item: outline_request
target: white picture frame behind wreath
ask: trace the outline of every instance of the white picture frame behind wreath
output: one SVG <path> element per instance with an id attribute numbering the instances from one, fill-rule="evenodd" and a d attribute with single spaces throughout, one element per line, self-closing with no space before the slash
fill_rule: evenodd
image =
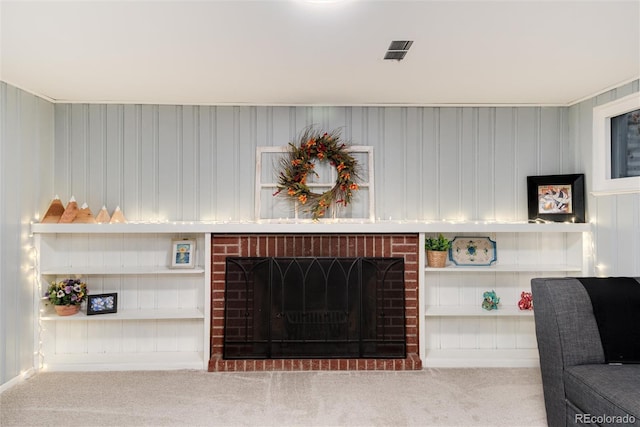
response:
<path id="1" fill-rule="evenodd" d="M 188 239 L 172 239 L 171 261 L 170 266 L 172 268 L 194 268 L 196 260 L 196 241 L 192 239 Z"/>
<path id="2" fill-rule="evenodd" d="M 256 151 L 255 204 L 254 217 L 261 220 L 299 220 L 301 215 L 298 203 L 295 203 L 295 207 L 292 211 L 288 202 L 281 206 L 273 195 L 277 190 L 277 169 L 279 156 L 288 152 L 290 146 L 257 146 Z M 334 207 L 339 213 L 336 217 L 343 221 L 360 221 L 367 220 L 373 222 L 375 215 L 375 206 L 374 159 L 373 146 L 359 146 L 355 145 L 349 147 L 349 152 L 358 159 L 361 167 L 358 184 L 360 189 L 354 197 L 349 209 Z M 318 188 L 328 189 L 332 187 L 335 176 L 330 173 L 323 178 L 327 181 L 323 184 L 319 183 L 310 184 Z M 332 220 L 324 218 L 319 221 Z M 335 173 L 332 166 L 330 172 Z"/>

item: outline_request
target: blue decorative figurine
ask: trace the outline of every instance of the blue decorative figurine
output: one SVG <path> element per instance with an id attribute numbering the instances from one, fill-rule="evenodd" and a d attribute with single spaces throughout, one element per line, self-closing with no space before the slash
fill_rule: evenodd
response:
<path id="1" fill-rule="evenodd" d="M 484 292 L 483 297 L 482 308 L 486 310 L 491 310 L 498 309 L 498 305 L 500 301 L 500 299 L 496 294 L 494 290 L 490 291 L 488 291 Z"/>

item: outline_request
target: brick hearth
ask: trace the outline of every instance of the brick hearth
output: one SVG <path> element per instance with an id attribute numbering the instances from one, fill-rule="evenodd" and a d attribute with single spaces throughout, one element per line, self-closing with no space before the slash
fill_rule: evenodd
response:
<path id="1" fill-rule="evenodd" d="M 211 356 L 208 371 L 328 370 L 417 370 L 422 368 L 418 352 L 418 234 L 333 235 L 329 234 L 307 235 L 286 234 L 282 235 L 264 234 L 243 235 L 239 234 L 213 234 L 212 238 L 211 319 Z M 258 360 L 226 360 L 222 358 L 224 326 L 224 317 L 225 261 L 227 256 L 260 257 L 300 257 L 304 256 L 323 257 L 404 257 L 405 265 L 405 305 L 407 358 L 403 359 L 280 359 Z"/>

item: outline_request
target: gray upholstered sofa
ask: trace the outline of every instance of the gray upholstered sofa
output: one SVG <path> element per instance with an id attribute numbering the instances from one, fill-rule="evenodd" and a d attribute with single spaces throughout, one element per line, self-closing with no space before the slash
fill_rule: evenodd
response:
<path id="1" fill-rule="evenodd" d="M 624 425 L 640 426 L 640 364 L 605 364 L 605 355 L 589 294 L 577 278 L 537 278 L 532 280 L 535 322 L 548 424 L 551 427 L 581 425 Z"/>

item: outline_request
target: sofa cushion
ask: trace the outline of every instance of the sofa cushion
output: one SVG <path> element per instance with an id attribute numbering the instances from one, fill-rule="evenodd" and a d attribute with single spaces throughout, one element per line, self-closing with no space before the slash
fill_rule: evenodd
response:
<path id="1" fill-rule="evenodd" d="M 640 302 L 640 282 L 633 278 L 627 277 L 603 278 L 578 278 L 588 293 L 592 304 L 594 314 L 599 330 L 605 357 L 605 362 L 624 363 L 640 363 Z"/>
<path id="2" fill-rule="evenodd" d="M 596 417 L 604 416 L 617 417 L 634 417 L 628 421 L 632 425 L 640 425 L 640 365 L 624 365 L 592 364 L 568 367 L 564 373 L 566 398 L 584 413 Z M 610 424 L 606 422 L 601 424 Z"/>
<path id="3" fill-rule="evenodd" d="M 560 377 L 563 366 L 604 363 L 604 355 L 597 323 L 593 314 L 593 310 L 590 298 L 584 286 L 575 278 L 533 278 L 532 283 L 536 332 L 542 367 L 558 371 L 552 373 L 552 377 Z"/>

